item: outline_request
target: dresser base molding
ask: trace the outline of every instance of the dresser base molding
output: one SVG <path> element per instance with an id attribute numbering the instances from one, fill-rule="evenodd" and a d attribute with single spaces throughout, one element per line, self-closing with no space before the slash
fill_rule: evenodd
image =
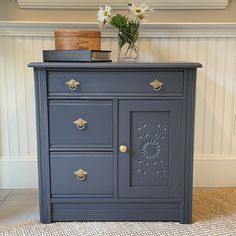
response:
<path id="1" fill-rule="evenodd" d="M 180 218 L 180 204 L 178 203 L 128 203 L 88 203 L 52 203 L 52 221 L 179 221 L 182 223 L 190 223 L 188 222 L 182 222 Z"/>

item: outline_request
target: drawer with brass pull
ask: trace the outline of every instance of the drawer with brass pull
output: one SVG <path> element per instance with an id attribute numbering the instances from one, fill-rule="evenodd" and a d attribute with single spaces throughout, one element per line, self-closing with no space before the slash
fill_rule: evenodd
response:
<path id="1" fill-rule="evenodd" d="M 51 148 L 81 148 L 85 147 L 89 148 L 93 147 L 96 148 L 103 147 L 105 148 L 112 147 L 112 101 L 99 101 L 77 100 L 52 100 L 49 104 L 50 144 Z"/>
<path id="2" fill-rule="evenodd" d="M 91 152 L 83 153 L 52 153 L 50 157 L 51 169 L 51 189 L 52 195 L 66 195 L 67 197 L 70 195 L 88 196 L 89 195 L 104 195 L 113 196 L 113 157 L 111 153 L 95 153 Z"/>
<path id="3" fill-rule="evenodd" d="M 113 72 L 112 77 L 110 73 L 102 71 L 101 72 L 83 71 L 72 71 L 64 72 L 50 71 L 48 78 L 48 90 L 49 96 L 79 96 L 96 95 L 101 96 L 106 95 L 128 96 L 126 95 L 137 96 L 135 95 L 143 96 L 147 95 L 152 96 L 182 96 L 183 90 L 183 77 L 184 79 L 183 71 L 173 71 L 143 71 L 139 72 L 131 71 L 125 72 L 119 71 Z"/>

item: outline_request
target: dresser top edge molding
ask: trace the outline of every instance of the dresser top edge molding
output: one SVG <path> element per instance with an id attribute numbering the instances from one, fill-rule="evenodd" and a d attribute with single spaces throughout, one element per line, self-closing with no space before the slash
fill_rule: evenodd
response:
<path id="1" fill-rule="evenodd" d="M 195 62 L 144 62 L 126 63 L 128 62 L 123 63 L 119 62 L 103 63 L 105 62 L 96 62 L 92 63 L 90 62 L 86 63 L 76 62 L 33 62 L 28 65 L 29 67 L 40 68 L 65 68 L 92 69 L 123 69 L 129 68 L 138 69 L 169 69 L 190 68 L 201 68 L 202 64 Z"/>

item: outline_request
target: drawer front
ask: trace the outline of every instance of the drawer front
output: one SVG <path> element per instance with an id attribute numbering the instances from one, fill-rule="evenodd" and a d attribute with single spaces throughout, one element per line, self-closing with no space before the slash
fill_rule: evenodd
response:
<path id="1" fill-rule="evenodd" d="M 113 195 L 113 158 L 111 153 L 56 153 L 50 155 L 51 182 L 51 191 L 52 195 L 81 195 L 81 197 L 89 195 Z M 80 174 L 81 170 L 85 171 L 84 173 Z"/>
<path id="2" fill-rule="evenodd" d="M 56 148 L 67 148 L 92 147 L 112 147 L 112 101 L 91 101 L 59 100 L 49 101 L 49 124 L 50 130 L 49 134 L 50 140 L 50 146 Z"/>
<path id="3" fill-rule="evenodd" d="M 53 71 L 48 73 L 48 91 L 50 96 L 62 95 L 75 96 L 81 96 L 90 94 L 107 95 L 133 95 L 167 96 L 181 96 L 183 92 L 183 71 L 111 71 L 91 71 L 80 71 L 76 72 L 70 71 Z"/>

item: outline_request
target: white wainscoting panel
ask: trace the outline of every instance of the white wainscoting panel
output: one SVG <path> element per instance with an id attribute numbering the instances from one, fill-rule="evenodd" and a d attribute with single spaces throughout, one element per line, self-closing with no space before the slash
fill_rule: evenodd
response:
<path id="1" fill-rule="evenodd" d="M 139 58 L 143 61 L 193 61 L 202 63 L 204 67 L 198 70 L 196 103 L 195 142 L 195 163 L 194 180 L 195 186 L 236 186 L 236 162 L 236 134 L 234 133 L 236 105 L 236 37 L 209 37 L 197 36 L 160 37 L 152 37 L 150 33 L 147 37 L 142 36 L 139 41 Z M 40 36 L 36 33 L 35 35 L 10 35 L 5 34 L 0 35 L 0 188 L 28 188 L 37 186 L 36 151 L 35 108 L 33 73 L 32 68 L 27 67 L 28 63 L 34 61 L 42 61 L 41 50 L 54 48 L 54 41 L 52 36 L 44 35 Z M 115 37 L 103 37 L 102 49 L 112 49 L 113 60 L 117 58 L 118 43 Z"/>

